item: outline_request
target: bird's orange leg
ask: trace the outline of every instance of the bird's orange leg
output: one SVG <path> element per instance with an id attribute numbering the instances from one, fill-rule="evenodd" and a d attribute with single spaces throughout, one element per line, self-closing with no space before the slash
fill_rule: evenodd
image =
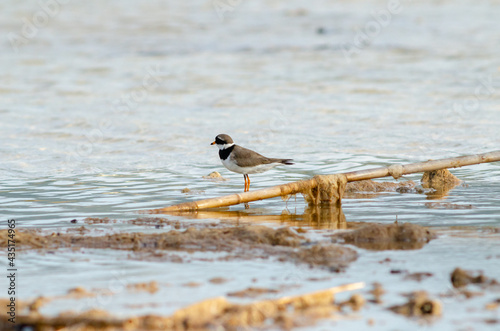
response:
<path id="1" fill-rule="evenodd" d="M 245 182 L 245 192 L 248 192 L 249 191 L 250 181 L 249 177 L 246 173 L 244 176 Z M 248 203 L 245 203 L 245 209 L 249 209 L 250 207 Z"/>

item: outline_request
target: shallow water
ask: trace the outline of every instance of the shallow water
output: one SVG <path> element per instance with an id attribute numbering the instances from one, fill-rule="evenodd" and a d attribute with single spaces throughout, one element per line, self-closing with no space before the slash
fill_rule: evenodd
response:
<path id="1" fill-rule="evenodd" d="M 218 133 L 229 133 L 238 143 L 268 156 L 293 158 L 297 164 L 252 176 L 252 190 L 325 174 L 498 150 L 500 145 L 500 45 L 498 41 L 500 2 L 494 1 L 401 2 L 401 10 L 354 55 L 346 57 L 341 48 L 374 20 L 370 12 L 387 9 L 387 1 L 312 2 L 243 1 L 221 19 L 209 1 L 149 1 L 145 3 L 115 1 L 68 2 L 16 50 L 6 37 L 2 40 L 0 56 L 0 213 L 4 220 L 15 218 L 19 227 L 59 231 L 81 226 L 84 217 L 109 217 L 120 222 L 88 227 L 108 231 L 154 231 L 154 227 L 132 225 L 126 221 L 142 216 L 137 211 L 243 191 L 243 178 L 224 169 L 218 160 L 216 147 L 208 145 Z M 498 233 L 484 233 L 483 228 L 500 226 L 500 163 L 471 166 L 451 171 L 465 182 L 440 200 L 429 200 L 425 194 L 386 193 L 373 198 L 345 199 L 342 206 L 347 222 L 408 222 L 438 228 L 446 233 L 417 252 L 370 252 L 359 249 L 360 258 L 342 274 L 265 261 L 168 263 L 129 260 L 122 252 L 95 250 L 40 255 L 35 252 L 20 253 L 19 298 L 62 294 L 72 287 L 110 288 L 109 274 L 114 274 L 123 283 L 158 280 L 161 290 L 153 296 L 121 291 L 100 306 L 118 314 L 168 313 L 187 304 L 250 286 L 254 277 L 263 288 L 295 283 L 290 295 L 360 280 L 390 284 L 388 304 L 403 301 L 399 293 L 426 288 L 433 296 L 446 290 L 446 279 L 455 266 L 484 271 L 486 275 L 500 280 Z M 280 198 L 252 203 L 249 212 L 262 216 L 253 221 L 273 226 L 298 225 L 306 207 L 301 196 L 284 203 Z M 454 300 L 444 300 L 443 318 L 430 327 L 444 329 L 478 325 L 488 327 L 483 320 L 495 312 L 468 312 L 467 305 L 482 307 L 495 294 L 469 300 L 463 307 Z M 0 4 L 2 31 L 22 36 L 23 16 L 32 19 L 41 9 L 38 2 L 10 1 Z M 416 323 L 374 307 L 361 313 L 359 321 L 338 321 L 336 325 L 363 326 L 373 316 L 376 328 L 416 328 Z M 422 283 L 402 280 L 388 271 L 397 268 L 435 273 Z M 211 277 L 231 274 L 231 282 L 216 286 L 207 282 Z M 483 237 L 453 237 L 457 225 Z M 217 170 L 229 181 L 214 182 L 201 177 Z M 444 202 L 471 209 L 434 208 L 428 202 Z M 42 311 L 54 315 L 68 305 L 55 303 Z M 308 234 L 320 237 L 335 227 L 326 225 Z M 327 281 L 304 281 L 304 274 L 332 278 Z M 201 288 L 178 287 L 189 281 L 201 281 Z M 294 215 L 294 220 L 272 221 L 282 213 Z M 227 215 L 214 214 L 197 221 L 224 219 Z M 145 307 L 128 307 L 127 301 L 143 303 Z M 388 257 L 395 261 L 386 266 L 377 262 Z M 184 222 L 190 217 L 163 216 Z M 245 215 L 229 221 L 247 222 Z M 305 228 L 319 228 L 316 224 L 305 224 Z M 40 279 L 48 286 L 40 290 Z M 186 186 L 192 193 L 180 193 Z M 418 174 L 405 179 L 419 180 Z M 94 302 L 84 307 L 99 306 Z"/>

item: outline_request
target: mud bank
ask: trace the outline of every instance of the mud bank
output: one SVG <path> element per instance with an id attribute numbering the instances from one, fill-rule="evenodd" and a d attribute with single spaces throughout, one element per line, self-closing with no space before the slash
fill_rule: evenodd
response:
<path id="1" fill-rule="evenodd" d="M 436 238 L 436 234 L 431 230 L 425 227 L 409 223 L 400 224 L 395 223 L 393 224 L 368 224 L 352 231 L 335 234 L 331 237 L 333 242 L 343 242 L 354 245 L 361 248 L 371 250 L 405 250 L 420 249 L 431 240 Z"/>
<path id="2" fill-rule="evenodd" d="M 272 257 L 276 258 L 283 262 L 304 263 L 312 267 L 323 267 L 336 272 L 342 271 L 351 262 L 356 260 L 357 254 L 354 250 L 338 245 L 318 243 L 313 245 L 309 240 L 292 229 L 287 227 L 276 229 L 258 225 L 245 225 L 233 227 L 207 228 L 188 227 L 185 231 L 173 230 L 156 234 L 134 233 L 123 233 L 101 236 L 80 235 L 86 232 L 79 230 L 79 234 L 67 233 L 53 233 L 49 235 L 43 235 L 34 231 L 19 231 L 16 236 L 18 247 L 28 249 L 49 250 L 69 248 L 74 250 L 84 248 L 127 250 L 136 254 L 129 255 L 131 259 L 153 258 L 155 259 L 182 262 L 182 258 L 163 253 L 164 251 L 203 252 L 227 252 L 226 256 L 219 259 L 253 259 L 257 258 L 266 259 Z M 1 238 L 8 238 L 3 229 L 0 233 Z M 5 239 L 0 239 L 0 245 L 6 245 Z"/>
<path id="3" fill-rule="evenodd" d="M 225 330 L 234 330 L 242 328 L 255 328 L 264 327 L 268 328 L 290 329 L 294 327 L 313 325 L 320 319 L 340 317 L 343 307 L 349 307 L 353 310 L 359 310 L 364 304 L 364 299 L 360 294 L 355 294 L 346 302 L 335 303 L 335 293 L 359 289 L 363 287 L 364 283 L 353 283 L 311 293 L 290 297 L 282 297 L 277 299 L 257 301 L 249 304 L 238 304 L 230 302 L 222 297 L 213 298 L 199 302 L 178 310 L 170 316 L 149 315 L 122 319 L 114 316 L 105 311 L 95 309 L 79 314 L 69 311 L 54 317 L 45 317 L 39 314 L 36 309 L 30 309 L 28 313 L 17 316 L 18 324 L 38 330 L 55 330 L 63 328 L 69 328 L 80 331 L 87 330 L 209 330 L 221 328 Z M 7 323 L 6 318 L 2 315 L 1 320 L 3 324 Z M 30 306 L 34 304 L 26 304 Z"/>

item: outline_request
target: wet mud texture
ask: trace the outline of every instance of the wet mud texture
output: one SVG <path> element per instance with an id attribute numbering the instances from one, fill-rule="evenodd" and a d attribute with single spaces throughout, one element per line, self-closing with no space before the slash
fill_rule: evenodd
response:
<path id="1" fill-rule="evenodd" d="M 62 313 L 55 317 L 45 317 L 34 311 L 27 314 L 21 314 L 17 316 L 17 323 L 37 330 L 57 330 L 63 328 L 82 331 L 87 330 L 213 330 L 217 329 L 230 330 L 236 330 L 263 327 L 277 329 L 290 329 L 294 327 L 313 325 L 319 319 L 339 315 L 342 308 L 347 306 L 354 310 L 360 310 L 366 301 L 360 294 L 355 294 L 348 300 L 339 304 L 335 304 L 335 288 L 291 297 L 284 297 L 273 300 L 265 300 L 247 304 L 238 304 L 232 303 L 221 297 L 205 300 L 186 307 L 177 311 L 172 315 L 167 317 L 154 315 L 149 315 L 124 319 L 117 318 L 102 310 L 92 310 L 79 314 L 68 312 Z M 2 324 L 6 324 L 6 317 L 0 317 Z"/>
<path id="2" fill-rule="evenodd" d="M 66 233 L 53 233 L 49 235 L 42 235 L 33 231 L 19 231 L 16 235 L 16 244 L 21 248 L 43 249 L 50 250 L 61 248 L 69 248 L 73 249 L 84 248 L 112 249 L 132 251 L 136 253 L 130 257 L 140 259 L 146 257 L 177 262 L 182 262 L 182 258 L 174 259 L 170 256 L 162 253 L 162 251 L 209 252 L 226 252 L 230 254 L 223 259 L 249 259 L 275 257 L 284 262 L 305 263 L 312 267 L 324 267 L 332 271 L 340 271 L 357 258 L 357 253 L 350 248 L 331 244 L 312 244 L 305 238 L 289 228 L 273 229 L 265 226 L 251 225 L 233 227 L 211 228 L 199 228 L 190 227 L 183 231 L 172 230 L 167 232 L 154 234 L 134 233 L 123 233 L 101 236 L 85 236 Z M 2 229 L 0 233 L 0 245 L 5 245 L 7 236 Z"/>
<path id="3" fill-rule="evenodd" d="M 368 224 L 352 231 L 336 234 L 331 237 L 334 242 L 343 241 L 348 244 L 352 244 L 363 249 L 374 250 L 407 250 L 420 249 L 432 239 L 436 238 L 435 233 L 428 228 L 409 223 L 400 224 L 396 223 L 392 224 Z"/>

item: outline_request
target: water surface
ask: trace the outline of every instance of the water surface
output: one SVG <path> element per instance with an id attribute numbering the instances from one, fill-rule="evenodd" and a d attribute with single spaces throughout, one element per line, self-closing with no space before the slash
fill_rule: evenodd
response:
<path id="1" fill-rule="evenodd" d="M 126 221 L 143 216 L 137 211 L 243 191 L 243 178 L 224 169 L 211 142 L 218 133 L 229 133 L 237 143 L 271 157 L 293 158 L 297 164 L 252 176 L 252 190 L 325 174 L 498 150 L 500 145 L 500 45 L 498 41 L 500 7 L 498 1 L 401 2 L 400 11 L 355 54 L 346 57 L 344 49 L 373 19 L 372 12 L 387 9 L 387 1 L 313 2 L 243 1 L 221 19 L 209 1 L 149 1 L 145 3 L 112 0 L 104 3 L 98 1 L 68 2 L 31 38 L 16 50 L 7 37 L 2 40 L 0 56 L 0 216 L 17 219 L 18 229 L 35 228 L 48 232 L 80 227 L 85 217 L 108 217 L 119 222 L 88 227 L 105 231 L 154 231 L 154 227 L 132 225 Z M 122 316 L 151 313 L 166 314 L 193 302 L 251 286 L 254 277 L 263 288 L 296 283 L 287 294 L 296 294 L 354 281 L 381 282 L 388 292 L 385 306 L 404 301 L 400 293 L 426 288 L 434 296 L 450 290 L 448 276 L 455 266 L 482 271 L 488 276 L 500 279 L 498 234 L 485 231 L 485 227 L 499 228 L 500 220 L 500 164 L 475 165 L 452 171 L 464 182 L 440 201 L 472 209 L 432 208 L 426 195 L 389 193 L 372 198 L 344 199 L 343 209 L 347 222 L 410 222 L 439 229 L 443 235 L 420 250 L 408 252 L 374 252 L 358 249 L 360 256 L 342 275 L 274 261 L 162 263 L 129 259 L 124 252 L 102 250 L 58 251 L 51 255 L 25 251 L 18 256 L 20 298 L 60 295 L 75 287 L 114 288 L 116 295 L 85 303 L 77 308 L 100 307 Z M 275 226 L 303 225 L 311 236 L 329 234 L 335 227 L 301 223 L 306 206 L 301 196 L 284 203 L 280 198 L 252 203 L 250 212 L 261 216 L 253 222 Z M 429 328 L 444 329 L 496 327 L 483 322 L 496 314 L 479 308 L 496 296 L 492 294 L 462 302 L 456 299 L 443 299 L 444 316 Z M 375 306 L 361 313 L 356 321 L 325 322 L 324 326 L 364 327 L 371 317 L 379 329 L 417 328 L 416 323 Z M 31 19 L 42 9 L 37 2 L 10 1 L 0 4 L 2 32 L 22 35 L 23 18 Z M 128 293 L 121 284 L 158 280 L 161 290 L 154 295 Z M 409 282 L 389 272 L 397 268 L 411 271 L 431 271 L 434 276 L 421 282 Z M 42 313 L 55 314 L 67 308 L 67 301 L 45 307 Z M 228 181 L 214 182 L 201 177 L 218 170 Z M 208 279 L 227 274 L 231 282 L 213 286 Z M 219 221 L 228 215 L 216 214 L 196 219 L 200 222 Z M 293 222 L 275 221 L 280 214 L 296 215 Z M 194 288 L 180 286 L 191 280 L 204 285 Z M 183 222 L 192 221 L 189 217 L 165 216 Z M 308 277 L 329 278 L 324 281 L 307 281 Z M 465 229 L 474 235 L 467 236 L 455 228 Z M 418 174 L 403 179 L 419 180 Z M 378 263 L 388 257 L 393 263 Z M 129 305 L 131 300 L 144 306 Z M 180 192 L 189 187 L 191 194 Z"/>

